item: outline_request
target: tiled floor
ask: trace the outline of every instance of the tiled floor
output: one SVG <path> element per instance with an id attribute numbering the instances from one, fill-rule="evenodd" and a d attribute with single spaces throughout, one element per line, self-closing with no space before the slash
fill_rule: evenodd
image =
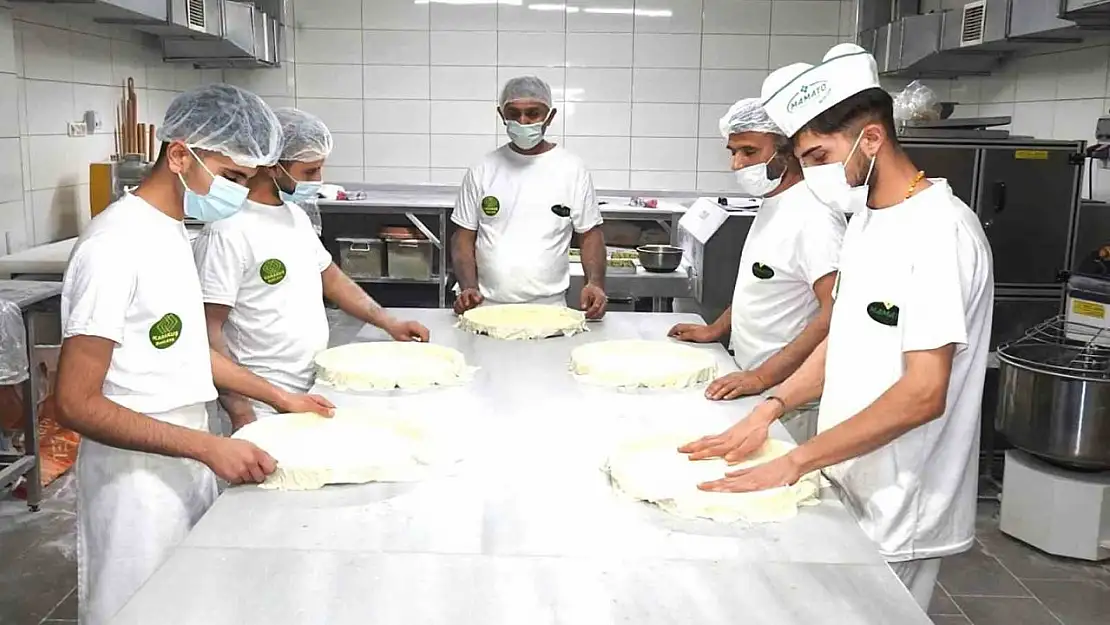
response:
<path id="1" fill-rule="evenodd" d="M 980 503 L 977 544 L 971 551 L 945 560 L 930 611 L 935 625 L 1110 625 L 1110 566 L 1066 560 L 1045 555 L 1001 534 L 997 528 L 997 503 Z M 74 491 L 72 478 L 67 475 L 49 489 L 49 497 L 39 514 L 29 515 L 23 503 L 0 497 L 0 623 L 20 625 L 42 623 L 76 623 L 77 612 L 74 525 Z"/>

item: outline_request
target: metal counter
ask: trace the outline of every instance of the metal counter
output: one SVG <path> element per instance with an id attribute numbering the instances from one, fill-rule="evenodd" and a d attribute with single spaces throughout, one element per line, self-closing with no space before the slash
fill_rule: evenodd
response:
<path id="1" fill-rule="evenodd" d="M 39 450 L 37 405 L 42 383 L 39 368 L 35 366 L 34 349 L 37 343 L 34 319 L 37 315 L 55 310 L 53 306 L 62 290 L 62 283 L 13 280 L 0 280 L 0 300 L 10 301 L 19 306 L 23 314 L 26 346 L 28 352 L 29 376 L 22 384 L 25 453 L 21 454 L 0 452 L 0 490 L 5 489 L 21 477 L 26 476 L 27 484 L 27 504 L 32 511 L 37 511 L 42 497 Z"/>
<path id="2" fill-rule="evenodd" d="M 452 474 L 415 484 L 331 487 L 311 492 L 275 492 L 240 486 L 224 492 L 186 540 L 111 622 L 117 625 L 379 624 L 453 623 L 482 625 L 639 623 L 766 624 L 926 624 L 930 622 L 838 501 L 829 498 L 786 522 L 753 526 L 681 520 L 613 493 L 601 468 L 608 451 L 622 438 L 652 431 L 716 432 L 745 414 L 755 400 L 712 404 L 697 389 L 668 392 L 624 392 L 579 384 L 566 369 L 572 347 L 601 339 L 661 338 L 673 323 L 696 320 L 692 315 L 612 313 L 581 336 L 526 342 L 501 341 L 456 330 L 449 310 L 407 309 L 396 313 L 428 325 L 433 342 L 457 348 L 480 370 L 466 387 L 365 397 L 366 404 L 400 410 L 456 428 L 464 459 Z M 334 314 L 332 344 L 383 338 L 380 332 Z M 735 368 L 719 345 L 706 345 L 725 371 Z"/>

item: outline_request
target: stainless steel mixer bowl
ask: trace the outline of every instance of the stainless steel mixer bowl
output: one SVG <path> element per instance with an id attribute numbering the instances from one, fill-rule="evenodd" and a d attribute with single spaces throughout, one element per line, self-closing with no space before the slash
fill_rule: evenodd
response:
<path id="1" fill-rule="evenodd" d="M 636 248 L 641 265 L 647 272 L 666 273 L 674 271 L 679 267 L 683 254 L 682 248 L 669 245 L 651 244 L 653 245 L 644 245 Z"/>
<path id="2" fill-rule="evenodd" d="M 1085 470 L 1110 470 L 1110 380 L 1094 369 L 1087 375 L 1074 368 L 1053 367 L 1050 362 L 1068 362 L 1067 348 L 1044 345 L 1021 345 L 998 350 L 1000 368 L 999 397 L 995 425 L 1015 447 L 1046 460 L 1063 466 Z"/>

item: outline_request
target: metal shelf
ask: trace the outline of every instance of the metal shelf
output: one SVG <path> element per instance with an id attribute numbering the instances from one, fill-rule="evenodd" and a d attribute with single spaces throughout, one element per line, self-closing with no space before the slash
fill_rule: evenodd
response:
<path id="1" fill-rule="evenodd" d="M 383 276 L 376 278 L 365 278 L 351 277 L 355 283 L 374 284 L 416 284 L 439 285 L 441 282 L 438 277 L 434 277 L 426 279 L 400 278 Z"/>

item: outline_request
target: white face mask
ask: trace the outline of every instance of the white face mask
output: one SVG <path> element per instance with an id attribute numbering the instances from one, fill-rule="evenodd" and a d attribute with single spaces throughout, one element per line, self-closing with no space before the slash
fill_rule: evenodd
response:
<path id="1" fill-rule="evenodd" d="M 768 166 L 774 155 L 767 162 L 742 168 L 734 172 L 740 190 L 753 197 L 763 197 L 776 189 L 780 185 L 783 175 L 773 179 L 769 177 Z"/>
<path id="2" fill-rule="evenodd" d="M 545 131 L 544 127 L 548 120 L 546 117 L 545 120 L 541 122 L 525 125 L 513 120 L 506 121 L 506 127 L 507 133 L 514 145 L 523 150 L 529 150 L 535 147 L 543 140 Z"/>
<path id="3" fill-rule="evenodd" d="M 863 185 L 851 187 L 847 181 L 845 163 L 850 161 L 862 138 L 862 130 L 847 158 L 842 162 L 802 168 L 803 176 L 809 188 L 822 203 L 846 213 L 855 213 L 864 211 L 867 207 L 869 188 L 868 183 L 875 164 L 875 157 L 871 158 L 870 165 Z"/>

